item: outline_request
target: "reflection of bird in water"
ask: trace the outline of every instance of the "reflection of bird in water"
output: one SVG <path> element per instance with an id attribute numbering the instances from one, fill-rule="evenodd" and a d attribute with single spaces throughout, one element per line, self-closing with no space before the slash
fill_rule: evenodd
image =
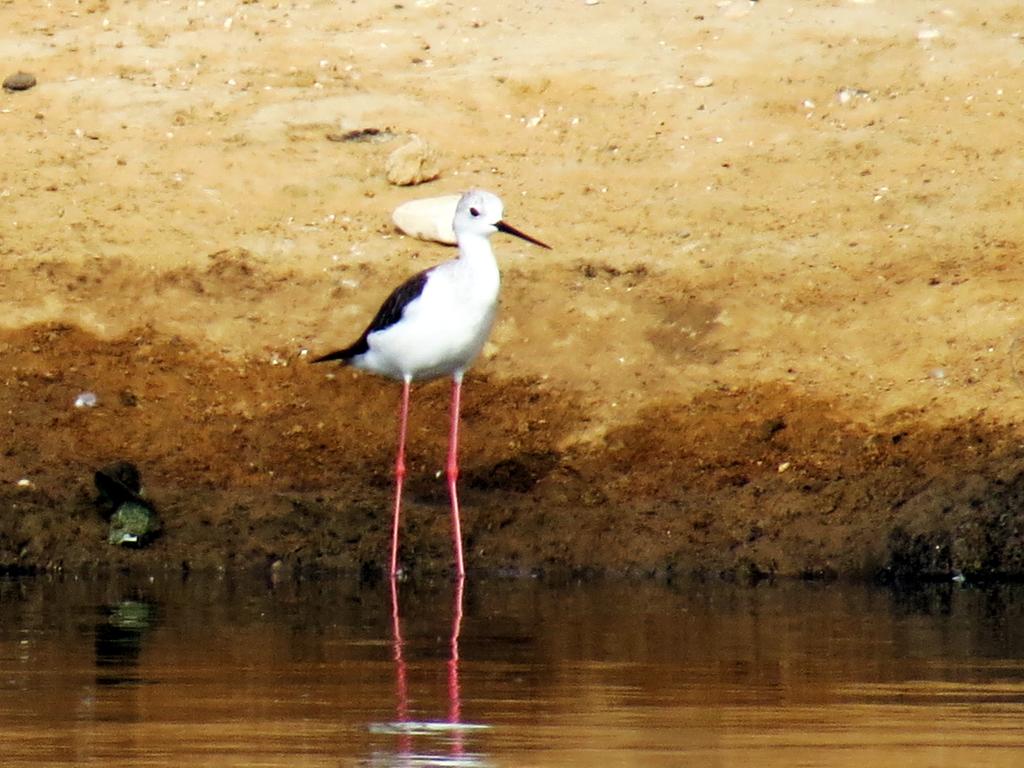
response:
<path id="1" fill-rule="evenodd" d="M 453 599 L 452 624 L 450 639 L 450 654 L 448 666 L 449 722 L 453 725 L 459 724 L 461 720 L 461 693 L 459 683 L 459 640 L 463 615 L 463 599 L 464 579 L 459 578 L 457 582 Z M 457 737 L 457 743 L 460 754 L 462 750 L 461 732 Z"/>
<path id="2" fill-rule="evenodd" d="M 392 611 L 392 647 L 395 666 L 396 716 L 393 723 L 371 726 L 371 731 L 398 735 L 397 757 L 406 758 L 414 756 L 418 759 L 426 757 L 421 750 L 413 751 L 414 737 L 443 737 L 447 742 L 447 753 L 444 757 L 444 763 L 468 766 L 486 764 L 482 757 L 465 751 L 465 735 L 472 731 L 486 729 L 486 725 L 462 722 L 459 668 L 460 661 L 459 642 L 463 617 L 463 596 L 465 579 L 456 579 L 453 593 L 447 676 L 448 713 L 445 721 L 415 720 L 410 710 L 410 697 L 407 676 L 407 666 L 399 603 L 397 579 L 390 580 Z"/>
<path id="3" fill-rule="evenodd" d="M 451 376 L 453 380 L 448 454 L 446 468 L 451 506 L 456 569 L 458 576 L 465 575 L 457 493 L 459 408 L 463 375 L 483 348 L 491 331 L 497 307 L 500 275 L 489 240 L 496 231 L 508 233 L 545 248 L 550 247 L 503 222 L 503 202 L 492 193 L 474 189 L 461 196 L 452 222 L 460 256 L 412 276 L 390 294 L 361 336 L 348 347 L 316 358 L 313 362 L 336 360 L 403 382 L 395 473 L 395 489 L 390 576 L 397 575 L 398 532 L 403 480 L 405 475 L 405 447 L 411 382 Z"/>

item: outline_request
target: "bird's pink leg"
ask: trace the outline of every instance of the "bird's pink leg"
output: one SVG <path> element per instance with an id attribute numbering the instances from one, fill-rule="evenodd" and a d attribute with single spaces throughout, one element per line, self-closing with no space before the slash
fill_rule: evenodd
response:
<path id="1" fill-rule="evenodd" d="M 395 467 L 395 492 L 390 569 L 390 575 L 393 579 L 397 574 L 398 545 L 401 502 L 403 482 L 406 473 L 405 458 L 405 449 L 411 385 L 411 379 L 406 377 L 403 382 L 403 386 L 400 409 L 398 446 Z"/>
<path id="2" fill-rule="evenodd" d="M 449 446 L 446 469 L 451 504 L 453 535 L 457 576 L 461 578 L 465 576 L 458 498 L 457 494 L 458 462 L 458 441 L 462 372 L 455 373 L 453 378 Z"/>

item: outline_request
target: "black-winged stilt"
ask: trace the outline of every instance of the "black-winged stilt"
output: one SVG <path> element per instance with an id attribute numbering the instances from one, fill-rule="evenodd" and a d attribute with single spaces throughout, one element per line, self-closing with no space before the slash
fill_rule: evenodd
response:
<path id="1" fill-rule="evenodd" d="M 403 384 L 400 408 L 398 446 L 395 467 L 395 488 L 390 575 L 396 577 L 401 499 L 405 473 L 405 449 L 411 382 L 449 376 L 453 379 L 449 441 L 446 469 L 451 508 L 456 568 L 460 578 L 465 574 L 457 492 L 459 411 L 463 375 L 486 343 L 495 318 L 501 277 L 489 240 L 495 232 L 505 232 L 547 249 L 551 247 L 503 222 L 503 203 L 495 194 L 482 190 L 469 190 L 458 200 L 453 222 L 459 253 L 458 257 L 412 276 L 391 293 L 361 336 L 349 347 L 315 358 L 313 362 L 336 360 L 397 380 Z"/>

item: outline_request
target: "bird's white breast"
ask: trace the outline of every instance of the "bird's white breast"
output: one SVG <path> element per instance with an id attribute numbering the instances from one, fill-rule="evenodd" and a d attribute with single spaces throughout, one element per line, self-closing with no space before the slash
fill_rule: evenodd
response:
<path id="1" fill-rule="evenodd" d="M 466 370 L 487 342 L 496 314 L 500 282 L 497 264 L 490 258 L 469 260 L 462 258 L 442 264 L 432 270 L 420 296 L 407 305 L 400 321 L 393 326 L 370 334 L 368 338 L 369 351 L 358 360 L 353 361 L 357 366 L 396 378 L 431 379 Z"/>

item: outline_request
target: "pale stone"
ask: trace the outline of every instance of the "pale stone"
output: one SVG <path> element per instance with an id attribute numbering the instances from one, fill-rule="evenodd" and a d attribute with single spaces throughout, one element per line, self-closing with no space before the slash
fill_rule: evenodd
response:
<path id="1" fill-rule="evenodd" d="M 456 240 L 452 225 L 456 207 L 461 195 L 454 194 L 435 197 L 412 200 L 398 206 L 392 213 L 392 220 L 398 229 L 407 235 L 421 239 L 454 245 Z"/>
<path id="2" fill-rule="evenodd" d="M 392 184 L 399 186 L 410 186 L 434 180 L 440 176 L 440 168 L 437 153 L 418 136 L 413 134 L 409 142 L 392 152 L 386 163 L 386 173 L 388 181 Z"/>

